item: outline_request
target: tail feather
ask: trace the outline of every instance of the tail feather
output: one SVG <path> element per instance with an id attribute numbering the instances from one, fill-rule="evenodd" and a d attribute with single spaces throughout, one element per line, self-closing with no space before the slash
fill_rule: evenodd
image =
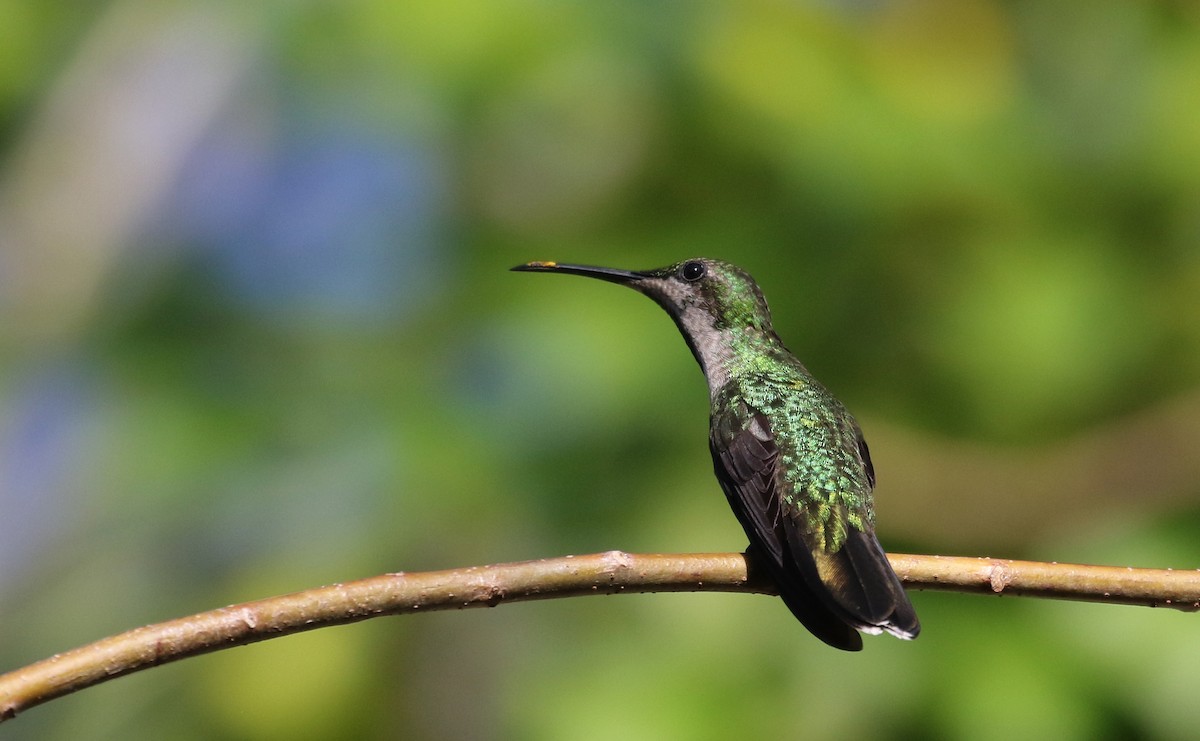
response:
<path id="1" fill-rule="evenodd" d="M 838 551 L 831 553 L 809 547 L 799 522 L 788 528 L 788 547 L 809 587 L 832 613 L 851 626 L 864 632 L 875 634 L 885 631 L 904 639 L 916 638 L 920 630 L 919 622 L 902 584 L 892 569 L 885 553 L 872 532 L 849 529 L 844 543 Z"/>
<path id="2" fill-rule="evenodd" d="M 860 651 L 863 647 L 862 639 L 858 631 L 827 605 L 827 600 L 811 588 L 807 579 L 793 563 L 778 561 L 765 556 L 752 545 L 746 552 L 752 568 L 756 565 L 764 566 L 776 582 L 782 601 L 807 630 L 828 645 L 847 651 Z"/>
<path id="3" fill-rule="evenodd" d="M 817 562 L 818 575 L 836 604 L 835 609 L 844 613 L 847 619 L 866 632 L 877 633 L 884 630 L 900 638 L 913 639 L 919 634 L 920 626 L 914 609 L 901 582 L 892 569 L 886 555 L 875 536 L 869 532 L 851 530 L 842 548 L 835 554 L 824 554 Z"/>

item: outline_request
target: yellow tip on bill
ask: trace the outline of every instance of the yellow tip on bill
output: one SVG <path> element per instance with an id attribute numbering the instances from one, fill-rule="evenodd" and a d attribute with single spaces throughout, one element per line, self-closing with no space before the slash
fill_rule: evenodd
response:
<path id="1" fill-rule="evenodd" d="M 532 261 L 527 263 L 527 267 L 556 267 L 558 263 L 551 261 Z"/>

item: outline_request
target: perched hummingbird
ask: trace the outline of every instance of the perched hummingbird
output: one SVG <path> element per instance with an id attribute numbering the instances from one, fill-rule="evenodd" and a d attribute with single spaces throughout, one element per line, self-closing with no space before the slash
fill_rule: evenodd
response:
<path id="1" fill-rule="evenodd" d="M 920 628 L 917 616 L 874 533 L 873 491 L 875 474 L 861 429 L 846 408 L 787 350 L 773 329 L 766 300 L 754 280 L 734 264 L 698 257 L 656 270 L 637 271 L 533 261 L 512 270 L 582 275 L 629 286 L 656 301 L 673 318 L 707 378 L 711 400 L 710 445 L 716 477 L 750 541 L 749 554 L 772 574 L 784 603 L 808 630 L 827 644 L 845 650 L 862 650 L 860 631 L 877 634 L 885 630 L 905 640 L 917 637 Z"/>

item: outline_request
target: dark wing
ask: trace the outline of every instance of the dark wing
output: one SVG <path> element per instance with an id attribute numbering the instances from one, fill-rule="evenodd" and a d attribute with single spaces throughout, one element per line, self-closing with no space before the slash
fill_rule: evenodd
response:
<path id="1" fill-rule="evenodd" d="M 782 516 L 780 497 L 777 490 L 779 452 L 766 417 L 743 407 L 743 415 L 727 409 L 714 415 L 710 433 L 710 443 L 716 476 L 732 508 L 750 540 L 752 554 L 762 562 L 776 582 L 782 599 L 800 622 L 817 637 L 831 646 L 846 650 L 862 650 L 862 638 L 855 629 L 831 610 L 825 588 L 816 577 L 809 556 L 810 568 L 802 570 L 792 554 L 786 522 L 793 518 Z"/>
<path id="2" fill-rule="evenodd" d="M 914 638 L 920 627 L 904 590 L 873 533 L 848 526 L 844 544 L 833 554 L 824 549 L 824 535 L 813 531 L 802 516 L 781 510 L 779 452 L 767 417 L 742 405 L 742 409 L 724 409 L 713 416 L 710 440 L 716 474 L 753 547 L 777 581 L 785 604 L 812 633 L 832 646 L 848 650 L 861 650 L 861 638 L 855 630 L 877 633 L 885 629 L 903 638 Z M 865 442 L 858 432 L 858 451 L 871 484 L 875 477 Z"/>
<path id="3" fill-rule="evenodd" d="M 883 573 L 876 573 L 875 581 L 887 581 L 889 586 L 880 593 L 889 595 L 891 611 L 885 620 L 876 624 L 894 635 L 906 639 L 915 639 L 920 631 L 920 625 L 914 609 L 901 582 L 891 567 L 890 562 L 873 532 L 852 531 L 846 546 L 855 562 L 856 571 L 863 574 L 883 568 Z M 857 449 L 867 475 L 870 487 L 874 490 L 876 483 L 876 475 L 867 444 L 860 427 L 855 421 L 853 428 L 856 437 Z M 887 606 L 877 604 L 870 607 L 870 612 L 877 615 L 887 612 Z"/>
<path id="4" fill-rule="evenodd" d="M 869 486 L 873 490 L 876 485 L 876 475 L 867 444 L 860 428 L 855 421 L 853 428 L 856 438 L 858 455 L 862 463 L 868 479 Z"/>

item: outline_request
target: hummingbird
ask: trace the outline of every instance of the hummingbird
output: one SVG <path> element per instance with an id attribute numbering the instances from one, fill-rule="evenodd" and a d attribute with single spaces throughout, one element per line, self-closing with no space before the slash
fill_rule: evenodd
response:
<path id="1" fill-rule="evenodd" d="M 709 440 L 715 475 L 751 544 L 746 553 L 774 579 L 783 602 L 810 632 L 830 646 L 849 651 L 862 650 L 861 633 L 876 634 L 886 631 L 902 639 L 915 639 L 920 629 L 915 610 L 876 537 L 872 494 L 876 476 L 862 431 L 852 415 L 783 344 L 773 328 L 767 302 L 755 281 L 742 269 L 717 259 L 693 258 L 660 269 L 637 271 L 550 262 L 528 262 L 511 270 L 581 275 L 627 286 L 653 299 L 671 316 L 707 378 L 711 408 Z"/>

